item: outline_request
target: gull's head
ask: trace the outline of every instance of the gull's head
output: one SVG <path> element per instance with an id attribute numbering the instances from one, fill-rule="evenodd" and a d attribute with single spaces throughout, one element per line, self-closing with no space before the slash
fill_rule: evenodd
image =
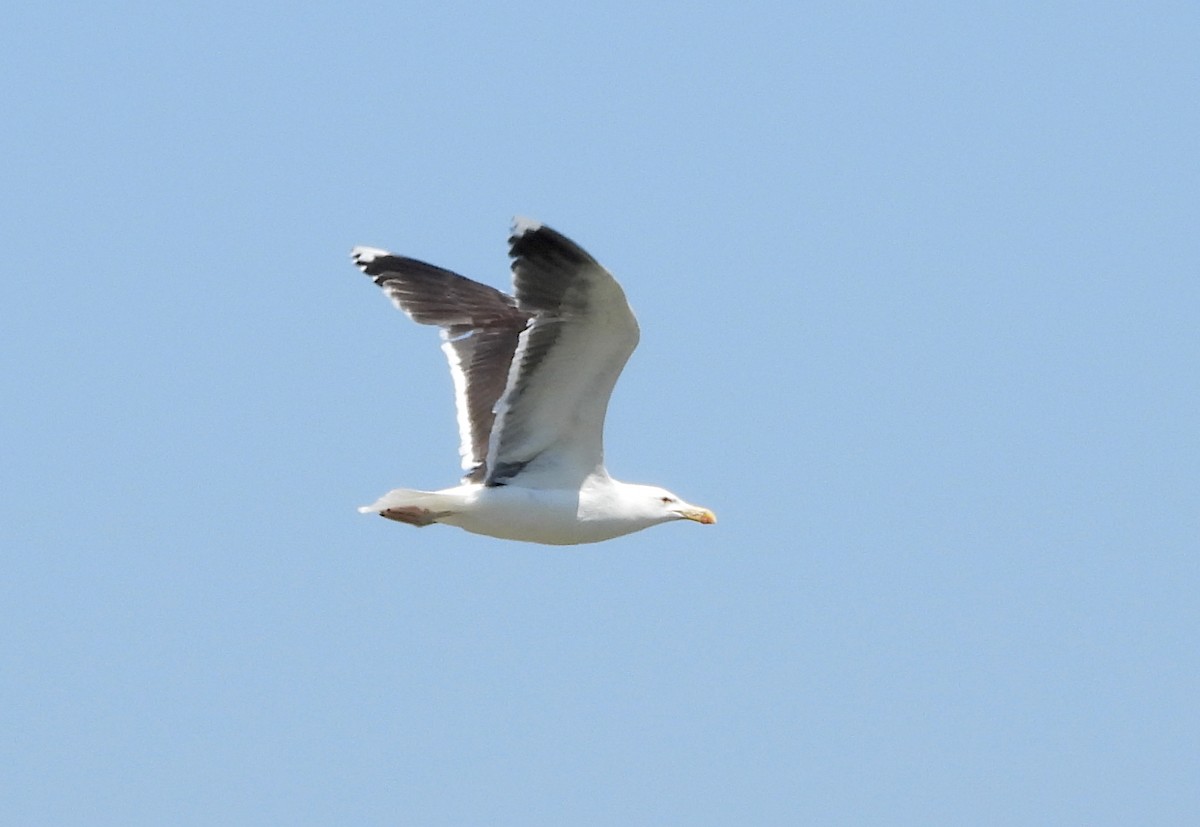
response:
<path id="1" fill-rule="evenodd" d="M 672 520 L 691 520 L 705 525 L 717 523 L 713 512 L 706 508 L 693 505 L 683 500 L 670 491 L 653 486 L 638 486 L 638 498 L 648 514 L 653 515 L 660 521 L 664 522 Z"/>

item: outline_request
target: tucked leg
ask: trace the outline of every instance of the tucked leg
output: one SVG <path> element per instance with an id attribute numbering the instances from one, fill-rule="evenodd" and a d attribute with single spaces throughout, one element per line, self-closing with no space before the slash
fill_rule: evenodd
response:
<path id="1" fill-rule="evenodd" d="M 428 509 L 416 506 L 401 506 L 386 509 L 380 512 L 380 516 L 410 525 L 421 527 L 430 525 L 437 521 L 439 513 Z"/>

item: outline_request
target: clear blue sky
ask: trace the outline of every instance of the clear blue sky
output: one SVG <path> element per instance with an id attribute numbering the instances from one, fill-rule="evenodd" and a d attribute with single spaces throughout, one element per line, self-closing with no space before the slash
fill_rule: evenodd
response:
<path id="1" fill-rule="evenodd" d="M 1200 824 L 1200 530 L 1200 7 L 1193 3 L 640 4 L 20 4 L 7 11 L 1 32 L 0 232 L 5 258 L 0 614 L 0 823 L 25 825 Z M 509 544 L 437 526 L 419 531 L 354 512 L 392 486 L 446 486 L 458 475 L 451 387 L 434 331 L 409 323 L 348 262 L 352 244 L 384 246 L 505 286 L 507 222 L 526 213 L 574 237 L 619 276 L 641 321 L 644 339 L 617 389 L 608 423 L 608 467 L 621 479 L 662 484 L 718 513 L 719 525 L 673 524 L 598 546 L 565 549 Z"/>

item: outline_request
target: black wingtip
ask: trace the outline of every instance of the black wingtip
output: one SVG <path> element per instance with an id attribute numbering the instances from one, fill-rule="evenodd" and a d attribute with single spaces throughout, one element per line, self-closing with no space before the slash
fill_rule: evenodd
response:
<path id="1" fill-rule="evenodd" d="M 575 267 L 586 264 L 594 264 L 595 260 L 581 247 L 569 238 L 549 227 L 531 219 L 518 217 L 514 220 L 509 240 L 512 263 L 515 271 L 520 259 L 525 259 L 531 262 L 554 266 L 568 266 Z"/>

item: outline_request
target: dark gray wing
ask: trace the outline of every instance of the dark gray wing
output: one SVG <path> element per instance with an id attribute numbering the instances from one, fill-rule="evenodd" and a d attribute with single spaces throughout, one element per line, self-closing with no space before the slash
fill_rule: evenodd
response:
<path id="1" fill-rule="evenodd" d="M 494 422 L 496 405 L 505 389 L 518 340 L 531 314 L 519 308 L 515 299 L 495 289 L 436 266 L 369 247 L 356 247 L 352 253 L 353 262 L 375 281 L 396 306 L 416 322 L 439 326 L 454 383 L 462 465 L 466 481 L 481 481 L 487 477 L 488 445 Z"/>

